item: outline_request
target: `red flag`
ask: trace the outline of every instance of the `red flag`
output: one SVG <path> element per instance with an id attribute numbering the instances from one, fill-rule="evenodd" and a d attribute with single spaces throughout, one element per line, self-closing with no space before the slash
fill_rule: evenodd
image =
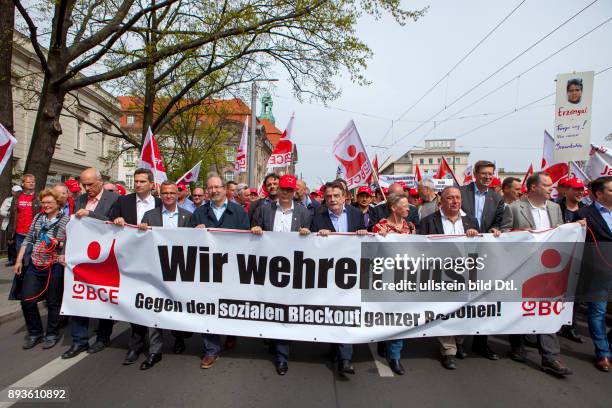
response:
<path id="1" fill-rule="evenodd" d="M 441 179 L 450 178 L 447 176 L 451 176 L 454 181 L 458 186 L 459 184 L 452 170 L 448 164 L 445 158 L 442 156 L 440 163 L 439 168 L 435 176 L 433 177 L 436 179 Z"/>
<path id="2" fill-rule="evenodd" d="M 239 146 L 237 152 L 235 160 L 235 173 L 247 172 L 247 158 L 248 132 L 248 116 L 247 114 L 245 121 L 243 129 Z"/>
<path id="3" fill-rule="evenodd" d="M 3 171 L 6 164 L 10 158 L 12 154 L 13 148 L 16 145 L 17 141 L 8 131 L 1 123 L 0 126 L 0 174 Z"/>
<path id="4" fill-rule="evenodd" d="M 463 185 L 465 185 L 470 184 L 473 180 L 473 167 L 472 165 L 468 165 L 464 171 L 463 175 L 464 175 Z"/>
<path id="5" fill-rule="evenodd" d="M 278 167 L 285 167 L 292 164 L 292 159 L 293 143 L 291 139 L 294 117 L 293 113 L 288 124 L 280 139 L 276 145 L 267 163 L 267 169 L 270 169 Z"/>
<path id="6" fill-rule="evenodd" d="M 186 173 L 180 178 L 178 179 L 176 183 L 177 185 L 181 183 L 187 184 L 193 182 L 197 182 L 199 175 L 200 168 L 201 164 L 202 161 L 200 161 L 195 165 Z"/>
<path id="7" fill-rule="evenodd" d="M 157 143 L 156 143 L 154 135 L 149 126 L 143 145 L 139 162 L 139 167 L 151 169 L 154 175 L 154 179 L 156 184 L 160 183 L 168 179 L 167 177 L 165 169 Z"/>
<path id="8" fill-rule="evenodd" d="M 416 163 L 415 168 L 415 179 L 417 182 L 421 182 L 422 180 L 422 178 L 419 166 Z"/>
<path id="9" fill-rule="evenodd" d="M 372 169 L 365 148 L 355 125 L 352 119 L 334 141 L 332 148 L 332 152 L 336 158 L 344 168 L 344 172 L 349 190 L 367 183 L 367 181 L 372 174 Z"/>
<path id="10" fill-rule="evenodd" d="M 372 184 L 374 181 L 374 172 L 376 176 L 378 179 L 379 170 L 378 159 L 376 154 L 373 161 L 372 160 L 373 173 L 368 179 L 367 184 Z"/>
<path id="11" fill-rule="evenodd" d="M 533 174 L 533 167 L 531 163 L 522 181 L 521 186 L 521 187 L 525 186 L 525 185 L 527 178 Z"/>

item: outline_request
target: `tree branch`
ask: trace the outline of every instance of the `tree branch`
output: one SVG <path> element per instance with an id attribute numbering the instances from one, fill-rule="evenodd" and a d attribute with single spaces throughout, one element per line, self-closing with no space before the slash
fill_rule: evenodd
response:
<path id="1" fill-rule="evenodd" d="M 12 0 L 20 14 L 25 20 L 29 30 L 31 43 L 34 49 L 34 50 L 40 61 L 42 69 L 46 76 L 50 76 L 51 72 L 48 66 L 46 58 L 41 48 L 37 38 L 37 28 L 33 21 L 19 0 Z"/>

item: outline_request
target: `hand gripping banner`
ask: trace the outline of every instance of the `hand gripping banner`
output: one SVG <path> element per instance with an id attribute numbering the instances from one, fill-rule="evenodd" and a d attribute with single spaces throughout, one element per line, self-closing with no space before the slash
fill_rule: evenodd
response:
<path id="1" fill-rule="evenodd" d="M 336 235 L 325 237 L 266 232 L 260 237 L 249 233 L 180 228 L 140 231 L 134 228 L 122 228 L 91 219 L 73 220 L 68 224 L 67 263 L 62 314 L 121 320 L 152 327 L 196 332 L 309 341 L 356 343 L 415 337 L 484 334 L 555 333 L 562 324 L 571 324 L 574 293 L 578 276 L 585 230 L 577 224 L 568 224 L 551 230 L 537 232 L 523 231 L 507 233 L 498 238 L 485 234 L 475 238 L 440 236 L 374 236 Z"/>

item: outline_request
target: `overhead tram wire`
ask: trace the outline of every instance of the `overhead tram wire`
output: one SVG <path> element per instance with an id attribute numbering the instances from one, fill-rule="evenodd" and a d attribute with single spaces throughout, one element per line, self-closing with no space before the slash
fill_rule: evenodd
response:
<path id="1" fill-rule="evenodd" d="M 459 135 L 454 139 L 458 139 L 466 136 L 474 132 L 491 124 L 509 116 L 526 108 L 531 106 L 556 94 L 556 92 L 553 92 L 529 103 L 522 106 L 511 112 L 507 113 L 492 120 L 476 127 L 470 130 Z M 602 74 L 612 69 L 612 65 L 600 71 L 595 73 L 594 76 Z"/>
<path id="2" fill-rule="evenodd" d="M 515 61 L 564 26 L 600 0 L 593 0 L 593 1 L 567 19 L 548 33 L 504 64 L 498 69 L 454 100 L 429 118 L 423 123 L 391 144 L 390 147 L 391 147 L 397 144 L 407 137 L 411 135 L 421 128 L 426 122 L 432 120 L 447 109 L 465 97 Z"/>

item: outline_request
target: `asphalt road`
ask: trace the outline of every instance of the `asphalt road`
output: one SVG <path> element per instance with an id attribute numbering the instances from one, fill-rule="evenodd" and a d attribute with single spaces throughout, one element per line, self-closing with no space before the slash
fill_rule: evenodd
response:
<path id="1" fill-rule="evenodd" d="M 224 352 L 212 370 L 199 369 L 201 339 L 198 334 L 187 340 L 187 352 L 182 355 L 171 354 L 172 337 L 167 335 L 164 359 L 150 371 L 140 371 L 138 365 L 122 366 L 129 334 L 129 325 L 122 323 L 115 325 L 115 337 L 110 347 L 94 355 L 83 354 L 78 361 L 62 360 L 58 357 L 69 345 L 69 327 L 65 328 L 61 344 L 50 350 L 42 350 L 40 345 L 31 350 L 21 350 L 25 327 L 21 318 L 0 324 L 0 349 L 2 353 L 0 376 L 0 388 L 5 390 L 13 384 L 68 388 L 69 401 L 59 405 L 95 407 L 159 407 L 182 406 L 233 407 L 394 407 L 415 405 L 421 407 L 569 407 L 610 407 L 612 396 L 612 373 L 600 373 L 592 364 L 592 346 L 583 323 L 578 328 L 587 340 L 583 345 L 562 339 L 562 355 L 567 364 L 574 369 L 576 374 L 563 380 L 544 373 L 538 367 L 539 354 L 531 348 L 529 364 L 519 364 L 506 357 L 508 346 L 504 336 L 490 338 L 490 344 L 504 357 L 498 361 L 489 361 L 475 355 L 458 362 L 458 370 L 446 371 L 438 362 L 438 345 L 434 338 L 407 340 L 402 360 L 407 372 L 404 376 L 388 376 L 389 368 L 375 361 L 369 347 L 363 344 L 356 347 L 354 361 L 357 373 L 348 380 L 338 379 L 325 357 L 329 347 L 323 344 L 293 343 L 288 375 L 281 377 L 276 374 L 272 358 L 261 339 L 239 338 L 236 349 L 230 352 Z M 19 402 L 13 406 L 31 406 L 52 405 L 31 402 Z M 0 407 L 10 405 L 0 402 Z"/>

